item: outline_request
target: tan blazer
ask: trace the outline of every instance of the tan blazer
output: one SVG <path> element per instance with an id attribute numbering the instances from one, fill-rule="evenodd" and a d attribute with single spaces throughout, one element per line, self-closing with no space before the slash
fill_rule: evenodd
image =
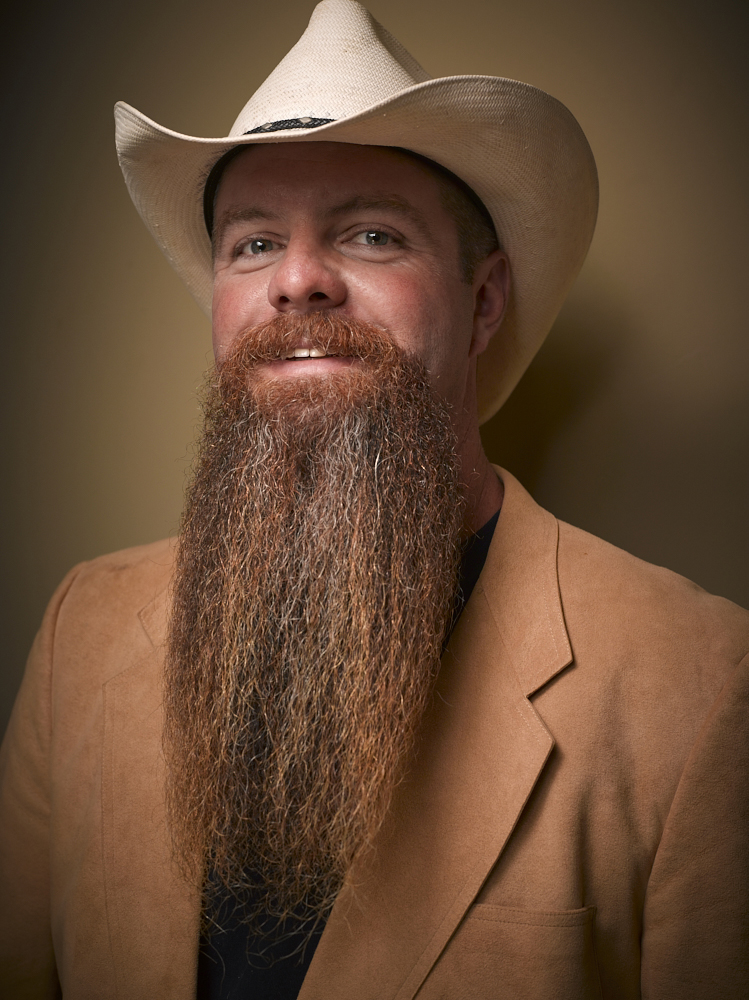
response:
<path id="1" fill-rule="evenodd" d="M 513 478 L 502 471 L 507 495 L 484 571 L 449 645 L 411 775 L 399 789 L 374 862 L 338 900 L 299 996 L 304 1000 L 440 1000 L 632 998 L 746 998 L 749 992 L 748 614 L 665 570 L 650 566 L 552 517 L 537 506 Z M 73 571 L 56 594 L 33 652 L 2 755 L 2 997 L 55 996 L 58 976 L 66 1000 L 116 998 L 180 999 L 194 996 L 198 934 L 197 900 L 172 869 L 163 813 L 160 682 L 172 545 L 167 542 L 98 559 Z"/>

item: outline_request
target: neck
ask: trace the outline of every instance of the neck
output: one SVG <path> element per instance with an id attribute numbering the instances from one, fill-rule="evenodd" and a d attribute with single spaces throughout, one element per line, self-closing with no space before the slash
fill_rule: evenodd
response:
<path id="1" fill-rule="evenodd" d="M 461 466 L 461 478 L 467 502 L 464 528 L 468 532 L 475 532 L 493 516 L 502 505 L 504 492 L 503 485 L 485 454 L 481 441 L 477 422 L 475 420 L 466 431 L 459 443 L 459 451 Z"/>

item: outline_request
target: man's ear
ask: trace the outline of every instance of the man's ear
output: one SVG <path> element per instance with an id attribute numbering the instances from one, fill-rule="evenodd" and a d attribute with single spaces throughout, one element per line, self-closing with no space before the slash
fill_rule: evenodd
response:
<path id="1" fill-rule="evenodd" d="M 511 281 L 509 259 L 503 251 L 497 250 L 491 253 L 477 266 L 472 284 L 474 300 L 473 332 L 469 354 L 470 359 L 476 357 L 486 349 L 492 337 L 498 330 L 504 316 L 509 298 Z"/>

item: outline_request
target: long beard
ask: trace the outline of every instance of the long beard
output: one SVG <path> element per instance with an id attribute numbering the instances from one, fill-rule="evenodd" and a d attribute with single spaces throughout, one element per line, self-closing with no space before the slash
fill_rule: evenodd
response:
<path id="1" fill-rule="evenodd" d="M 318 314 L 310 317 L 282 317 L 248 332 L 216 372 L 207 398 L 205 431 L 181 529 L 169 632 L 165 687 L 165 750 L 168 767 L 167 806 L 177 856 L 204 890 L 204 913 L 216 888 L 254 906 L 249 922 L 267 913 L 282 921 L 290 912 L 313 923 L 328 913 L 351 867 L 371 847 L 408 760 L 435 678 L 457 588 L 463 508 L 453 429 L 445 406 L 436 398 L 419 363 L 404 356 L 375 328 Z M 257 376 L 257 362 L 280 357 L 301 336 L 332 351 L 362 359 L 343 372 L 274 380 Z M 202 882 L 206 866 L 213 874 L 211 884 Z"/>

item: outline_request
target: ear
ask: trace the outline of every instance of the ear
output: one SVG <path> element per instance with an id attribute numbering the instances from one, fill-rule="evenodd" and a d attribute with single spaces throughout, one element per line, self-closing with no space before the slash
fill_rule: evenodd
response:
<path id="1" fill-rule="evenodd" d="M 473 332 L 469 354 L 469 358 L 475 358 L 485 350 L 493 336 L 499 328 L 503 319 L 509 298 L 511 281 L 509 259 L 503 251 L 497 250 L 487 256 L 477 267 L 472 284 L 474 301 Z"/>

